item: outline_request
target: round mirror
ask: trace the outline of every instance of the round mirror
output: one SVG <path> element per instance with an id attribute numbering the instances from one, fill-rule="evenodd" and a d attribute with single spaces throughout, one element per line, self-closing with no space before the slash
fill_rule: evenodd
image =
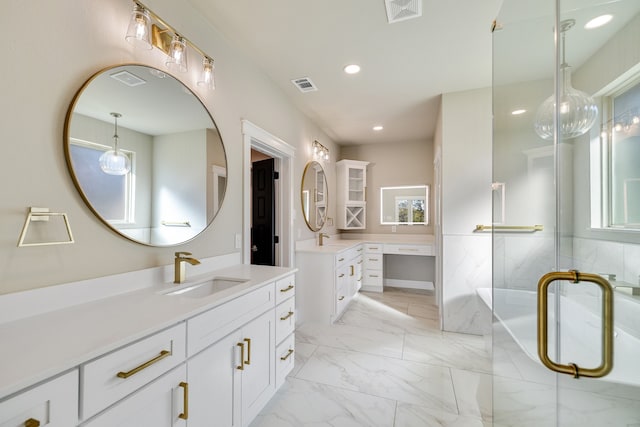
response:
<path id="1" fill-rule="evenodd" d="M 194 238 L 210 224 L 221 207 L 226 188 L 227 164 L 223 143 L 212 117 L 197 96 L 177 79 L 160 70 L 142 65 L 122 65 L 105 69 L 92 76 L 77 93 L 68 111 L 65 126 L 64 144 L 65 154 L 71 176 L 81 196 L 98 218 L 119 234 L 136 242 L 152 246 L 178 245 Z"/>
<path id="2" fill-rule="evenodd" d="M 328 201 L 328 193 L 325 173 L 321 165 L 317 161 L 313 161 L 306 164 L 303 174 L 301 186 L 301 198 L 303 214 L 307 225 L 310 230 L 316 232 L 321 230 L 326 220 Z"/>

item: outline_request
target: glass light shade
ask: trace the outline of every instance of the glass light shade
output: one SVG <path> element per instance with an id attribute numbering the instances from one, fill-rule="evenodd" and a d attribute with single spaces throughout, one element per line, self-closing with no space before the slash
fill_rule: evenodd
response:
<path id="1" fill-rule="evenodd" d="M 210 90 L 215 90 L 214 70 L 215 66 L 214 68 L 213 60 L 209 58 L 205 57 L 203 60 L 203 68 L 201 78 L 197 83 L 198 86 L 204 87 Z"/>
<path id="2" fill-rule="evenodd" d="M 187 51 L 186 40 L 182 37 L 176 34 L 171 42 L 170 47 L 169 55 L 166 61 L 166 66 L 171 69 L 175 69 L 181 72 L 185 72 L 188 70 L 187 61 Z"/>
<path id="3" fill-rule="evenodd" d="M 132 12 L 127 32 L 125 39 L 136 47 L 148 50 L 152 48 L 151 39 L 151 20 L 149 11 L 137 4 L 136 4 Z"/>
<path id="4" fill-rule="evenodd" d="M 110 175 L 126 175 L 130 171 L 131 167 L 129 158 L 121 152 L 114 150 L 109 150 L 104 153 L 100 156 L 99 161 L 100 167 L 103 172 Z"/>
<path id="5" fill-rule="evenodd" d="M 562 70 L 562 92 L 559 98 L 560 105 L 559 108 L 559 132 L 561 138 L 574 138 L 582 135 L 589 131 L 596 121 L 598 113 L 598 109 L 592 97 L 581 91 L 574 89 L 571 84 L 570 66 L 564 66 Z M 546 140 L 552 140 L 554 136 L 555 96 L 553 95 L 544 101 L 537 111 L 534 127 L 537 134 L 542 138 Z"/>

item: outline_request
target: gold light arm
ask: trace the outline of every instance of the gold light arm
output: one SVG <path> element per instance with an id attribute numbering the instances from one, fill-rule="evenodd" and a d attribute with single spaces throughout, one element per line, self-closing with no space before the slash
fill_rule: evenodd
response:
<path id="1" fill-rule="evenodd" d="M 126 379 L 134 375 L 156 363 L 165 358 L 171 356 L 171 352 L 166 350 L 162 350 L 159 355 L 152 359 L 140 365 L 129 371 L 125 372 L 118 372 L 116 376 L 120 378 Z"/>
<path id="2" fill-rule="evenodd" d="M 566 272 L 552 272 L 545 274 L 538 282 L 538 355 L 543 364 L 548 368 L 556 372 L 572 375 L 575 379 L 581 376 L 595 378 L 606 376 L 613 368 L 613 347 L 614 329 L 613 306 L 613 289 L 609 282 L 598 274 L 579 273 L 576 269 Z M 583 368 L 573 363 L 565 364 L 559 364 L 551 360 L 548 355 L 548 287 L 556 280 L 566 280 L 576 284 L 582 281 L 596 284 L 602 289 L 603 299 L 602 320 L 603 324 L 602 347 L 602 360 L 601 365 L 595 368 Z"/>

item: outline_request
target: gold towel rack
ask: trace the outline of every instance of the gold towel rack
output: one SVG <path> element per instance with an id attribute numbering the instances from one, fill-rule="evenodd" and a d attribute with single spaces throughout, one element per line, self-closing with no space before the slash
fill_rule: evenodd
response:
<path id="1" fill-rule="evenodd" d="M 30 207 L 29 211 L 21 232 L 17 247 L 38 246 L 69 244 L 74 243 L 74 240 L 67 215 L 66 213 L 52 212 L 47 208 Z M 48 221 L 50 216 L 60 216 L 63 218 L 68 238 L 69 240 L 44 242 L 28 243 L 24 243 L 29 227 L 32 222 Z"/>
<path id="2" fill-rule="evenodd" d="M 165 226 L 174 227 L 191 227 L 191 225 L 189 221 L 162 221 L 161 224 Z"/>
<path id="3" fill-rule="evenodd" d="M 480 225 L 476 225 L 474 232 L 490 231 L 494 230 L 495 231 L 517 231 L 530 232 L 543 231 L 543 225 L 523 226 L 508 225 L 502 226 Z"/>

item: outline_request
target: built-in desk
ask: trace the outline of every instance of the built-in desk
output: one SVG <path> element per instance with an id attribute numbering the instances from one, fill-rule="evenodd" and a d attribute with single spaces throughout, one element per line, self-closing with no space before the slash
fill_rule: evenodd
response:
<path id="1" fill-rule="evenodd" d="M 435 248 L 433 235 L 386 235 L 348 234 L 339 239 L 338 235 L 324 241 L 324 246 L 319 246 L 313 241 L 298 242 L 296 249 L 296 257 L 298 292 L 298 310 L 300 322 L 307 321 L 319 321 L 325 323 L 332 323 L 337 320 L 358 290 L 381 292 L 385 286 L 424 289 L 433 289 Z"/>

